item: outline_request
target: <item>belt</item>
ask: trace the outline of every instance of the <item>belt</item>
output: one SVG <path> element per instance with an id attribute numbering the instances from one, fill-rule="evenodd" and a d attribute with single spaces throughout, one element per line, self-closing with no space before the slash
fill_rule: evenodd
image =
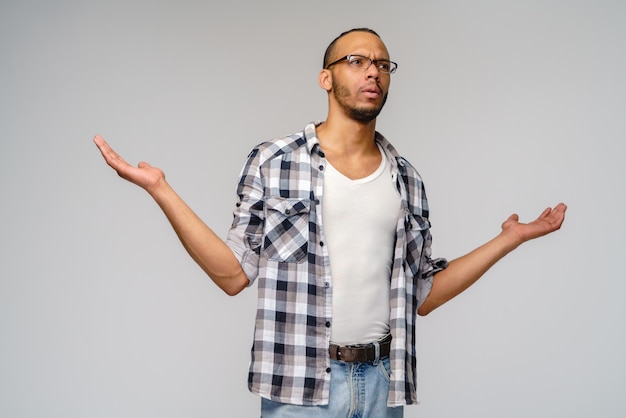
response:
<path id="1" fill-rule="evenodd" d="M 329 350 L 330 358 L 336 360 L 347 362 L 364 362 L 375 361 L 390 354 L 391 334 L 382 339 L 372 343 L 355 345 L 341 346 L 334 344 L 330 344 Z"/>

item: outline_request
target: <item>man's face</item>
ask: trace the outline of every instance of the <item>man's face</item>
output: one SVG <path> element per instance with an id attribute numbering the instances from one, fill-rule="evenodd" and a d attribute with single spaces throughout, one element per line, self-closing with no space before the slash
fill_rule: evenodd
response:
<path id="1" fill-rule="evenodd" d="M 380 72 L 373 63 L 367 70 L 352 68 L 345 60 L 330 67 L 332 74 L 331 102 L 344 111 L 347 115 L 355 120 L 366 123 L 376 119 L 386 101 L 390 82 L 390 74 Z M 339 39 L 334 49 L 331 62 L 349 54 L 361 55 L 373 59 L 389 59 L 389 54 L 384 44 L 379 37 L 367 32 L 352 32 Z"/>

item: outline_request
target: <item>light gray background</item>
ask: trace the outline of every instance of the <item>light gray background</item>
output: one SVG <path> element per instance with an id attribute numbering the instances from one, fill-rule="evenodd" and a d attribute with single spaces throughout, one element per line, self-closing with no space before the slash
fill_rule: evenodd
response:
<path id="1" fill-rule="evenodd" d="M 325 118 L 326 98 L 316 81 L 324 48 L 341 30 L 367 25 L 380 32 L 399 68 L 378 127 L 417 167 L 426 181 L 432 212 L 434 255 L 454 258 L 493 237 L 509 214 L 517 211 L 525 222 L 533 219 L 546 207 L 564 200 L 570 208 L 562 231 L 523 246 L 491 270 L 475 287 L 419 322 L 419 406 L 406 408 L 406 417 L 622 417 L 626 409 L 625 388 L 625 196 L 624 141 L 626 130 L 626 3 L 619 1 L 318 1 L 314 2 L 84 1 L 3 0 L 0 11 L 0 417 L 258 417 L 258 398 L 247 392 L 246 381 L 256 295 L 256 287 L 232 299 L 221 293 L 187 256 L 160 211 L 146 193 L 119 179 L 103 162 L 91 139 L 99 132 L 133 164 L 143 159 L 164 169 L 171 184 L 222 237 L 230 224 L 236 177 L 249 149 L 260 141 L 299 130 L 308 122 Z"/>

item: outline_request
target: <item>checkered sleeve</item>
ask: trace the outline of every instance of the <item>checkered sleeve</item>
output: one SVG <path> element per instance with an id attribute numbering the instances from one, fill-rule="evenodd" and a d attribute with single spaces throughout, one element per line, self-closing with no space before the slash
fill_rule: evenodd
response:
<path id="1" fill-rule="evenodd" d="M 447 267 L 448 263 L 445 258 L 431 259 L 432 252 L 431 248 L 432 242 L 432 236 L 429 229 L 424 232 L 425 236 L 420 264 L 420 270 L 418 279 L 416 283 L 417 289 L 417 302 L 416 310 L 420 307 L 432 289 L 434 275 Z"/>
<path id="2" fill-rule="evenodd" d="M 263 186 L 261 182 L 260 169 L 260 153 L 258 147 L 252 150 L 240 174 L 237 189 L 238 200 L 233 215 L 233 222 L 229 231 L 226 243 L 232 250 L 239 261 L 252 286 L 258 275 L 258 269 L 259 257 L 262 239 L 264 216 Z"/>
<path id="3" fill-rule="evenodd" d="M 416 294 L 416 311 L 424 301 L 432 289 L 433 278 L 436 273 L 446 268 L 448 264 L 446 259 L 442 258 L 432 259 L 432 236 L 430 231 L 431 225 L 429 218 L 429 208 L 424 184 L 417 170 L 406 160 L 400 157 L 401 176 L 404 181 L 410 196 L 408 203 L 408 211 L 406 225 L 408 235 L 406 260 L 410 270 L 415 278 Z"/>

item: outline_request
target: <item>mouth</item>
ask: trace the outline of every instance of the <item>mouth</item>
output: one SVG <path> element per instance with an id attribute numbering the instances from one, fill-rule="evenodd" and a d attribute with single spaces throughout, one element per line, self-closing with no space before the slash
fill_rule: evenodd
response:
<path id="1" fill-rule="evenodd" d="M 378 86 L 374 85 L 369 85 L 361 90 L 361 91 L 365 96 L 369 98 L 376 99 L 382 96 L 382 91 Z"/>

